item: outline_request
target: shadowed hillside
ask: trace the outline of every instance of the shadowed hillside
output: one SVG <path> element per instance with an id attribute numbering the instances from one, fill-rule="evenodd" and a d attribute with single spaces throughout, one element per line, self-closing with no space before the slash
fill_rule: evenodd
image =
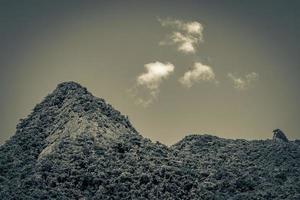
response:
<path id="1" fill-rule="evenodd" d="M 16 133 L 13 137 L 0 147 L 0 199 L 128 199 L 237 199 L 291 199 L 296 200 L 300 199 L 300 146 L 298 141 L 289 141 L 281 130 L 275 130 L 273 139 L 252 141 L 242 140 L 230 140 L 208 135 L 189 135 L 174 145 L 169 147 L 158 142 L 154 143 L 140 135 L 131 124 L 128 118 L 113 108 L 102 99 L 95 97 L 79 84 L 72 82 L 67 82 L 61 84 L 39 104 L 34 108 L 32 113 L 18 124 Z"/>

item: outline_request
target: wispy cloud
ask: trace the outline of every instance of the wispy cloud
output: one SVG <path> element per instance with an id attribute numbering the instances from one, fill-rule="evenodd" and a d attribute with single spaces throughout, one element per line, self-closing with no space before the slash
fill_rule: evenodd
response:
<path id="1" fill-rule="evenodd" d="M 159 18 L 158 20 L 161 24 L 162 26 L 167 27 L 167 26 L 175 28 L 179 30 L 181 30 L 187 32 L 191 34 L 195 34 L 201 36 L 202 36 L 203 27 L 200 22 L 195 21 L 189 22 L 185 22 L 181 20 L 177 20 L 169 18 L 163 19 Z"/>
<path id="2" fill-rule="evenodd" d="M 175 45 L 177 46 L 177 50 L 184 53 L 195 53 L 197 49 L 197 47 L 202 41 L 203 43 L 203 25 L 200 23 L 196 21 L 189 22 L 185 22 L 180 20 L 175 20 L 168 18 L 166 19 L 158 19 L 158 20 L 163 27 L 168 27 L 173 28 L 173 29 L 172 33 L 168 35 L 166 40 L 161 41 L 159 44 L 162 45 Z"/>
<path id="3" fill-rule="evenodd" d="M 192 87 L 194 84 L 194 83 L 202 81 L 209 82 L 213 82 L 217 83 L 213 69 L 209 66 L 203 64 L 199 62 L 196 62 L 190 70 L 186 72 L 185 73 L 179 80 L 179 82 L 183 85 L 188 88 Z"/>
<path id="4" fill-rule="evenodd" d="M 238 90 L 245 90 L 252 86 L 253 83 L 258 80 L 259 75 L 255 72 L 250 72 L 252 73 L 247 74 L 243 77 L 238 77 L 232 74 L 233 73 L 228 73 L 228 77 L 231 81 L 232 80 L 234 88 Z"/>
<path id="5" fill-rule="evenodd" d="M 136 99 L 136 102 L 146 107 L 150 104 L 156 99 L 158 95 L 160 90 L 160 86 L 163 80 L 167 79 L 172 72 L 173 74 L 173 72 L 175 68 L 173 64 L 166 62 L 168 63 L 162 63 L 157 61 L 155 62 L 149 63 L 144 65 L 145 69 L 146 67 L 146 72 L 143 73 L 139 75 L 136 79 L 136 85 L 131 91 L 131 92 Z"/>

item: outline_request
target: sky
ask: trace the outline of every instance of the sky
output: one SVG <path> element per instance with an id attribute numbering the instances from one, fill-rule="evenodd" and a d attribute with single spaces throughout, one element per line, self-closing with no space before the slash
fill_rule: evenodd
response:
<path id="1" fill-rule="evenodd" d="M 300 138 L 299 124 L 300 114 L 300 77 L 300 46 L 300 2 L 295 0 L 281 1 L 272 0 L 254 1 L 237 0 L 219 1 L 190 1 L 155 1 L 134 1 L 48 0 L 44 1 L 34 0 L 0 0 L 0 143 L 1 145 L 15 133 L 16 124 L 30 113 L 35 105 L 55 89 L 56 85 L 65 81 L 76 81 L 85 87 L 96 96 L 104 99 L 129 118 L 138 131 L 145 137 L 170 145 L 174 144 L 188 134 L 210 134 L 225 138 L 258 139 L 272 138 L 272 129 L 281 128 L 291 140 Z"/>

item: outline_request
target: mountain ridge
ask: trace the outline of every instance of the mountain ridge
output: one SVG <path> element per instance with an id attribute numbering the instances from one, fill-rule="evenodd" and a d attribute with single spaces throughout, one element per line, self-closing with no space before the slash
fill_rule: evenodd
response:
<path id="1" fill-rule="evenodd" d="M 127 116 L 123 115 L 102 99 L 95 97 L 79 84 L 74 82 L 66 82 L 58 85 L 56 89 L 34 108 L 32 113 L 18 124 L 16 134 L 4 144 L 0 146 L 0 198 L 5 199 L 300 199 L 300 146 L 294 141 L 281 142 L 276 139 L 271 140 L 259 140 L 255 141 L 225 139 L 209 135 L 189 135 L 170 147 L 158 142 L 154 143 L 140 135 L 132 125 Z"/>

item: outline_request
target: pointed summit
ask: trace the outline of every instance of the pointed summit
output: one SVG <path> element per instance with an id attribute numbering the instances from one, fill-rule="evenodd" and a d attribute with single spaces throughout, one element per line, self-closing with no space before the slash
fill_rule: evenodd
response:
<path id="1" fill-rule="evenodd" d="M 79 84 L 74 82 L 65 82 L 58 85 L 56 89 L 50 94 L 39 104 L 35 106 L 32 113 L 18 124 L 16 134 L 8 143 L 12 143 L 16 142 L 21 148 L 28 150 L 27 154 L 36 157 L 41 158 L 50 153 L 57 151 L 57 149 L 62 140 L 70 140 L 75 141 L 81 137 L 90 137 L 99 144 L 107 144 L 111 141 L 115 140 L 123 134 L 138 134 L 131 124 L 127 117 L 122 115 L 119 111 L 115 110 L 112 106 L 106 103 L 103 99 L 95 97 Z"/>
<path id="2" fill-rule="evenodd" d="M 34 109 L 34 113 L 44 111 L 50 108 L 50 110 L 59 110 L 60 114 L 64 113 L 66 117 L 70 117 L 74 115 L 78 115 L 80 117 L 85 117 L 96 121 L 101 117 L 99 116 L 105 117 L 104 116 L 115 123 L 121 124 L 135 131 L 128 119 L 127 116 L 123 116 L 120 112 L 116 110 L 110 105 L 105 102 L 105 100 L 94 96 L 89 92 L 88 92 L 86 88 L 75 82 L 72 81 L 60 83 L 52 93 L 47 96 L 43 102 L 37 105 Z"/>
<path id="3" fill-rule="evenodd" d="M 86 88 L 82 86 L 78 83 L 73 81 L 66 81 L 64 82 L 63 82 L 57 85 L 57 88 L 75 88 L 73 89 L 78 88 L 84 88 L 84 89 Z"/>
<path id="4" fill-rule="evenodd" d="M 73 81 L 69 81 L 67 82 L 63 82 L 57 85 L 56 89 L 53 91 L 52 95 L 61 95 L 59 96 L 66 95 L 74 95 L 76 96 L 84 94 L 90 94 L 85 87 L 81 86 L 80 84 Z"/>

